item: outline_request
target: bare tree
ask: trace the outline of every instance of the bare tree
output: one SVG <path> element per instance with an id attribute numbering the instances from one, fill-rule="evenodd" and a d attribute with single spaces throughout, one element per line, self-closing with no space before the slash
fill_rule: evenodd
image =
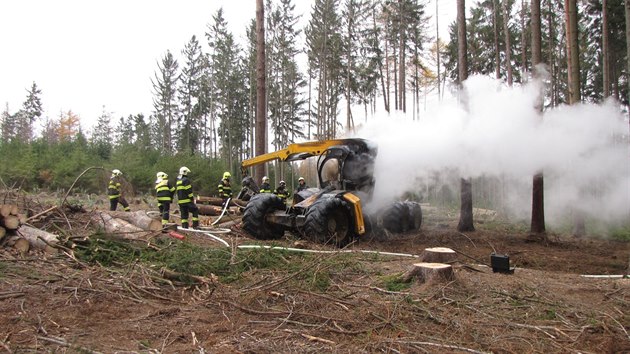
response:
<path id="1" fill-rule="evenodd" d="M 265 50 L 264 15 L 264 0 L 256 0 L 256 22 L 257 44 L 257 92 L 255 136 L 255 151 L 256 155 L 261 155 L 267 152 L 266 133 L 266 80 Z M 265 174 L 265 164 L 260 164 L 254 168 L 253 176 L 256 181 L 260 181 Z"/>
<path id="2" fill-rule="evenodd" d="M 603 86 L 603 97 L 604 99 L 610 96 L 611 77 L 610 66 L 610 57 L 609 38 L 608 17 L 607 0 L 602 0 L 602 54 Z"/>
<path id="3" fill-rule="evenodd" d="M 513 73 L 511 60 L 512 60 L 512 52 L 510 35 L 509 26 L 509 20 L 510 14 L 508 10 L 508 0 L 502 0 L 503 25 L 504 32 L 505 38 L 506 68 L 507 76 L 507 82 L 510 87 L 513 83 Z"/>
<path id="4" fill-rule="evenodd" d="M 578 37 L 577 14 L 577 0 L 565 0 L 565 18 L 567 41 L 566 40 L 567 50 L 568 78 L 568 94 L 569 104 L 576 104 L 581 101 L 580 88 L 580 78 L 579 55 Z M 575 213 L 573 234 L 578 237 L 585 235 L 585 224 L 584 215 L 577 209 Z"/>
<path id="5" fill-rule="evenodd" d="M 465 0 L 457 0 L 457 15 L 458 37 L 458 77 L 460 89 L 463 92 L 461 85 L 467 78 L 468 71 L 467 54 L 466 31 L 465 6 Z M 461 178 L 461 183 L 460 192 L 461 198 L 460 219 L 458 225 L 457 230 L 461 232 L 468 231 L 474 231 L 472 205 L 472 183 L 470 177 L 469 179 Z"/>
<path id="6" fill-rule="evenodd" d="M 541 234 L 545 233 L 544 202 L 544 182 L 543 173 L 539 172 L 533 176 L 532 201 L 531 226 L 530 231 L 533 234 Z M 541 0 L 531 0 L 531 23 L 532 45 L 532 62 L 534 79 L 541 80 L 540 66 L 542 61 L 541 38 Z M 535 104 L 538 111 L 541 112 L 543 107 L 542 100 L 542 89 Z"/>

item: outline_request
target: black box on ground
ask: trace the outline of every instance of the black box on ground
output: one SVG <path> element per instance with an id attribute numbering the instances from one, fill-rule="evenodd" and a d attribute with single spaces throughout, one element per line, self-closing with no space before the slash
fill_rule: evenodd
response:
<path id="1" fill-rule="evenodd" d="M 491 256 L 491 264 L 493 272 L 507 273 L 510 274 L 515 270 L 510 268 L 509 257 L 510 256 L 506 255 L 492 253 Z"/>

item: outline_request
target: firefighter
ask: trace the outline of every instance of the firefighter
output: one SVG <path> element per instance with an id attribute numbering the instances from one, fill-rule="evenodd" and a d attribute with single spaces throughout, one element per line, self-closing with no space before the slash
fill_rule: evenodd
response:
<path id="1" fill-rule="evenodd" d="M 310 188 L 306 185 L 305 180 L 303 177 L 299 177 L 298 182 L 297 192 L 299 192 L 303 190 Z"/>
<path id="2" fill-rule="evenodd" d="M 174 196 L 175 188 L 168 179 L 168 175 L 163 172 L 157 172 L 157 178 L 155 182 L 156 196 L 157 197 L 159 210 L 162 217 L 162 226 L 166 225 L 169 221 L 169 217 L 170 205 Z"/>
<path id="3" fill-rule="evenodd" d="M 115 211 L 119 202 L 123 207 L 126 212 L 130 211 L 129 205 L 125 199 L 121 192 L 121 185 L 122 173 L 119 169 L 114 169 L 110 178 L 108 186 L 108 194 L 110 202 L 110 211 Z"/>
<path id="4" fill-rule="evenodd" d="M 218 186 L 218 194 L 223 200 L 223 204 L 224 206 L 227 199 L 228 199 L 232 197 L 232 192 L 230 180 L 231 176 L 230 172 L 224 172 L 223 177 Z"/>
<path id="5" fill-rule="evenodd" d="M 269 178 L 268 176 L 264 176 L 262 179 L 262 185 L 261 183 L 260 193 L 270 193 L 272 192 L 271 189 L 269 182 Z"/>
<path id="6" fill-rule="evenodd" d="M 182 228 L 188 228 L 189 224 L 188 219 L 189 213 L 192 213 L 192 227 L 196 229 L 199 225 L 198 209 L 195 203 L 192 187 L 188 175 L 191 171 L 186 167 L 184 166 L 180 168 L 176 184 L 176 188 L 178 200 L 178 204 L 180 208 L 180 211 Z"/>
<path id="7" fill-rule="evenodd" d="M 285 181 L 280 181 L 279 184 L 279 186 L 275 189 L 273 193 L 277 195 L 279 197 L 286 203 L 286 201 L 290 195 L 290 192 L 287 190 Z"/>

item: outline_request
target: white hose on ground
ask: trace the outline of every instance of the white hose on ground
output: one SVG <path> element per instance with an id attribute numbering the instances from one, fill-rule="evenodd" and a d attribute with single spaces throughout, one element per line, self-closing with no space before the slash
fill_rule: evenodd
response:
<path id="1" fill-rule="evenodd" d="M 211 225 L 214 225 L 218 223 L 224 215 L 225 214 L 227 209 L 229 208 L 229 204 L 231 200 L 231 198 L 228 198 L 224 204 L 225 204 L 221 214 L 220 215 Z"/>
<path id="2" fill-rule="evenodd" d="M 219 237 L 212 234 L 211 232 L 197 229 L 193 229 L 183 228 L 179 226 L 178 225 L 177 230 L 191 232 L 202 233 L 209 236 L 215 240 L 221 243 L 227 247 L 230 247 L 229 243 Z M 222 231 L 226 229 L 221 230 Z"/>

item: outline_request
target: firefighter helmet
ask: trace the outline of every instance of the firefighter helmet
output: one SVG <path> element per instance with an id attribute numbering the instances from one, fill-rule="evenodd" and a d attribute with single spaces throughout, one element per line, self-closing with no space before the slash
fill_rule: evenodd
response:
<path id="1" fill-rule="evenodd" d="M 183 176 L 185 176 L 189 173 L 191 172 L 190 169 L 184 166 L 182 166 L 179 170 L 179 174 Z"/>

